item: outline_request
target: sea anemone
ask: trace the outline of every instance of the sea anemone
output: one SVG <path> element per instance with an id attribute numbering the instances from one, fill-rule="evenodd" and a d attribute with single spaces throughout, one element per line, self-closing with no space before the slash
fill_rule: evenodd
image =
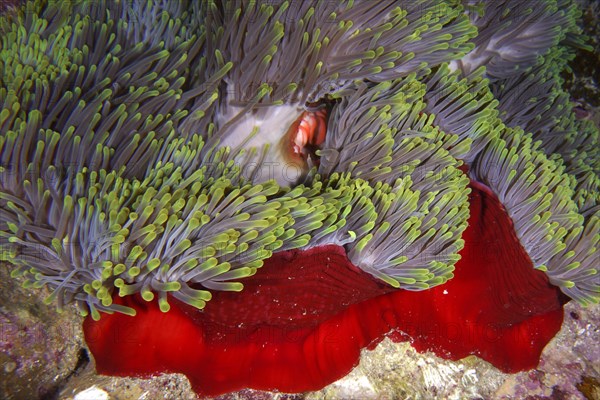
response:
<path id="1" fill-rule="evenodd" d="M 600 301 L 597 249 L 600 233 L 598 129 L 589 122 L 574 119 L 560 76 L 575 47 L 586 48 L 576 23 L 580 12 L 567 0 L 482 2 L 470 1 L 222 1 L 134 1 L 29 2 L 0 17 L 0 134 L 0 254 L 26 286 L 50 288 L 48 303 L 75 304 L 85 318 L 84 331 L 100 372 L 122 375 L 185 372 L 199 393 L 213 394 L 245 387 L 300 391 L 319 388 L 346 373 L 356 364 L 360 351 L 388 335 L 452 359 L 476 353 L 507 372 L 533 368 L 543 347 L 561 326 L 563 305 L 569 297 L 584 305 Z M 503 339 L 491 344 L 475 335 L 470 341 L 424 330 L 426 326 L 444 326 L 462 320 L 493 329 Z M 115 341 L 111 335 L 127 326 L 129 340 Z M 333 343 L 322 339 L 328 329 L 339 332 Z M 308 377 L 301 379 L 295 374 L 302 368 Z M 269 327 L 278 334 L 263 335 Z M 293 334 L 292 342 L 279 334 Z"/>

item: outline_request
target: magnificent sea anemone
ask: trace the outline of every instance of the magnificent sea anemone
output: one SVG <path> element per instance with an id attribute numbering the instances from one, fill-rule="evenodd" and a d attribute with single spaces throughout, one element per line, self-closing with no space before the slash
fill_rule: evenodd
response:
<path id="1" fill-rule="evenodd" d="M 561 327 L 564 304 L 571 299 L 585 306 L 600 301 L 597 247 L 600 236 L 598 128 L 574 117 L 560 75 L 577 49 L 587 48 L 576 22 L 581 13 L 570 0 L 482 1 L 470 0 L 368 1 L 32 1 L 6 11 L 0 18 L 0 255 L 26 287 L 49 287 L 48 304 L 75 305 L 84 317 L 83 330 L 100 374 L 147 376 L 163 372 L 183 372 L 198 393 L 212 395 L 247 387 L 295 392 L 317 389 L 347 374 L 358 361 L 361 349 L 375 347 L 384 337 L 410 341 L 415 348 L 455 360 L 474 353 L 507 373 L 534 368 L 545 345 Z"/>

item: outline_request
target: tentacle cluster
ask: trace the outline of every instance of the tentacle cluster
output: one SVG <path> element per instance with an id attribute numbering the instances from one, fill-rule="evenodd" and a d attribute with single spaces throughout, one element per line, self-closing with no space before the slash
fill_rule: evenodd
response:
<path id="1" fill-rule="evenodd" d="M 559 76 L 571 54 L 568 46 L 583 45 L 576 27 L 577 9 L 565 0 L 514 2 L 465 3 L 454 1 L 298 1 L 152 2 L 134 1 L 28 2 L 21 10 L 0 16 L 0 258 L 14 265 L 13 276 L 22 275 L 26 286 L 48 286 L 59 307 L 75 301 L 83 313 L 99 318 L 99 311 L 133 313 L 131 309 L 113 303 L 113 296 L 138 294 L 168 310 L 168 295 L 201 309 L 216 290 L 242 291 L 244 278 L 259 272 L 263 261 L 277 251 L 334 243 L 344 246 L 354 264 L 394 287 L 420 291 L 451 280 L 468 218 L 469 178 L 483 182 L 497 194 L 513 220 L 515 229 L 535 268 L 546 271 L 552 283 L 583 304 L 600 301 L 597 247 L 600 236 L 598 128 L 574 119 Z M 329 110 L 327 134 L 318 140 L 320 162 L 288 184 L 277 145 L 292 123 L 321 105 Z"/>

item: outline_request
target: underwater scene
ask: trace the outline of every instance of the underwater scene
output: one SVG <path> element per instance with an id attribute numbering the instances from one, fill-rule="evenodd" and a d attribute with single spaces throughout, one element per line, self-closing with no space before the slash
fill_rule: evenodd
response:
<path id="1" fill-rule="evenodd" d="M 270 400 L 365 399 L 600 399 L 600 1 L 591 0 L 0 0 L 0 400 L 242 399 Z"/>

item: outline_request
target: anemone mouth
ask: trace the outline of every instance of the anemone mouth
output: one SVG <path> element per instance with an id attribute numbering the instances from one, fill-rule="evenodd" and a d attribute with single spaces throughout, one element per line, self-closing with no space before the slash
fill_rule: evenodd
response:
<path id="1" fill-rule="evenodd" d="M 310 170 L 320 165 L 320 151 L 326 143 L 328 119 L 333 106 L 332 102 L 325 100 L 302 104 L 297 102 L 280 104 L 266 103 L 248 104 L 235 99 L 235 95 L 223 103 L 221 113 L 217 119 L 218 132 L 214 145 L 220 148 L 228 148 L 227 153 L 231 154 L 231 158 L 244 169 L 245 178 L 255 184 L 262 183 L 268 180 L 275 180 L 280 187 L 292 187 L 304 182 Z"/>
<path id="2" fill-rule="evenodd" d="M 326 138 L 327 126 L 327 109 L 323 108 L 313 111 L 308 110 L 303 112 L 290 126 L 288 130 L 280 140 L 280 145 L 282 149 L 282 153 L 286 156 L 288 160 L 299 163 L 304 166 L 305 169 L 313 165 L 318 167 L 320 160 L 318 153 Z"/>

